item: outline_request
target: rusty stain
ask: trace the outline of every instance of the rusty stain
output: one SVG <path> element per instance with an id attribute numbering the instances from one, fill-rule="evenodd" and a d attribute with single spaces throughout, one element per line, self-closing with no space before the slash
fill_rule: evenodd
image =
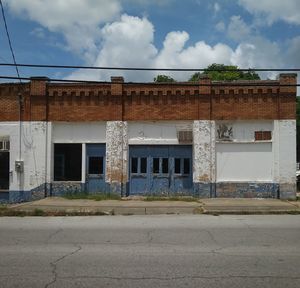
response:
<path id="1" fill-rule="evenodd" d="M 210 182 L 210 178 L 208 174 L 204 174 L 200 176 L 199 176 L 198 180 L 200 181 L 198 182 Z"/>

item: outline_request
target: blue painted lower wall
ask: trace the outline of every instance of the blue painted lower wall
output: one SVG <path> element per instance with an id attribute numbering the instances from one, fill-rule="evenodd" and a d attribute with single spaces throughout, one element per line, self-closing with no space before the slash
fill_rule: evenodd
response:
<path id="1" fill-rule="evenodd" d="M 280 191 L 281 189 L 278 183 L 235 182 L 219 182 L 217 183 L 193 183 L 193 189 L 181 191 L 173 191 L 164 190 L 156 191 L 150 194 L 146 194 L 142 196 L 150 195 L 161 196 L 192 196 L 198 198 L 280 198 L 285 198 L 287 188 L 282 192 L 282 196 Z M 50 184 L 43 184 L 29 191 L 8 191 L 0 193 L 0 203 L 16 203 L 36 200 L 51 196 L 62 196 L 69 194 L 88 193 L 86 184 L 78 182 L 54 182 Z M 122 196 L 129 196 L 129 187 L 128 183 L 123 185 L 119 183 L 110 184 L 106 183 L 105 191 L 94 192 L 89 194 L 113 193 Z"/>
<path id="2" fill-rule="evenodd" d="M 216 193 L 215 197 L 230 198 L 279 198 L 280 193 L 279 188 L 279 184 L 275 183 L 268 183 L 246 182 L 221 182 L 216 184 Z"/>

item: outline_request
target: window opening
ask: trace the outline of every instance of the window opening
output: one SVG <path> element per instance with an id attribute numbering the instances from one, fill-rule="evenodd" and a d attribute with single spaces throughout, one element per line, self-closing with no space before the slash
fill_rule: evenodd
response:
<path id="1" fill-rule="evenodd" d="M 138 173 L 138 158 L 133 157 L 132 159 L 131 157 L 131 173 Z"/>
<path id="2" fill-rule="evenodd" d="M 147 173 L 147 158 L 141 158 L 140 161 L 140 173 L 145 173 L 143 174 Z"/>
<path id="3" fill-rule="evenodd" d="M 103 174 L 103 157 L 89 157 L 89 174 Z"/>
<path id="4" fill-rule="evenodd" d="M 184 169 L 183 173 L 185 174 L 189 174 L 190 172 L 190 159 L 188 158 L 184 158 L 184 167 L 183 167 Z"/>
<path id="5" fill-rule="evenodd" d="M 180 174 L 181 172 L 181 161 L 180 160 L 182 159 L 178 158 L 175 158 L 175 174 Z"/>
<path id="6" fill-rule="evenodd" d="M 158 174 L 159 172 L 159 158 L 153 158 L 153 172 L 154 174 Z"/>
<path id="7" fill-rule="evenodd" d="M 255 131 L 255 141 L 272 140 L 272 135 L 271 131 Z"/>
<path id="8" fill-rule="evenodd" d="M 82 165 L 82 144 L 54 144 L 54 181 L 81 181 Z"/>
<path id="9" fill-rule="evenodd" d="M 168 162 L 168 158 L 162 158 L 162 173 L 165 174 L 169 173 Z"/>

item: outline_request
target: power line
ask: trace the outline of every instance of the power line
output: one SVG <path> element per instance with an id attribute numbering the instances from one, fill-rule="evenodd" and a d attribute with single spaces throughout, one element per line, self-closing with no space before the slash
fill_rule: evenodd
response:
<path id="1" fill-rule="evenodd" d="M 45 68 L 68 69 L 79 69 L 102 70 L 112 70 L 135 71 L 167 71 L 188 72 L 207 71 L 230 72 L 237 72 L 235 71 L 244 72 L 255 72 L 253 71 L 260 72 L 300 72 L 300 68 L 242 68 L 240 69 L 238 68 L 234 70 L 230 69 L 218 69 L 196 68 L 162 68 L 128 67 L 117 67 L 95 66 L 91 66 L 69 65 L 54 65 L 40 64 L 8 63 L 0 63 L 0 66 L 13 66 L 17 67 L 40 68 Z"/>
<path id="2" fill-rule="evenodd" d="M 16 65 L 15 55 L 13 50 L 11 41 L 7 25 L 4 9 L 3 5 L 2 0 L 0 0 L 1 9 L 4 23 L 5 28 L 8 41 L 9 45 L 13 60 L 14 64 L 13 64 L 15 67 L 20 83 L 22 82 L 20 76 L 17 64 Z"/>
<path id="3" fill-rule="evenodd" d="M 266 87 L 270 86 L 287 87 L 300 87 L 300 84 L 281 84 L 277 81 L 271 82 L 256 82 L 251 80 L 248 82 L 214 82 L 210 84 L 199 83 L 191 82 L 167 82 L 163 83 L 157 82 L 123 82 L 123 84 L 130 85 L 157 85 L 166 86 L 164 85 L 173 86 L 185 86 L 197 87 L 202 86 L 206 87 L 227 86 L 234 87 L 232 86 L 243 87 L 251 87 L 262 86 Z M 105 81 L 89 80 L 67 79 L 59 79 L 44 77 L 39 78 L 35 78 L 42 80 L 43 78 L 47 81 L 51 82 L 66 83 L 71 83 L 92 84 L 112 84 L 112 82 Z M 34 80 L 34 77 L 22 77 L 4 76 L 0 76 L 0 79 L 7 79 L 12 80 L 16 79 L 27 80 Z M 260 79 L 255 81 L 261 81 Z"/>

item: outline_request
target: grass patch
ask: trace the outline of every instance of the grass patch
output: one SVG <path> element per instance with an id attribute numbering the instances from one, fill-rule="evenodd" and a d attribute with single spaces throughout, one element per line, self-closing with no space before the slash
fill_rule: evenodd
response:
<path id="1" fill-rule="evenodd" d="M 33 211 L 32 216 L 45 216 L 46 215 L 45 211 L 37 208 Z"/>
<path id="2" fill-rule="evenodd" d="M 4 204 L 0 204 L 0 211 L 4 211 L 8 209 L 7 207 L 8 206 Z"/>
<path id="3" fill-rule="evenodd" d="M 105 194 L 96 194 L 78 193 L 69 193 L 71 194 L 67 194 L 64 196 L 63 197 L 70 200 L 82 199 L 98 201 L 109 200 L 121 200 L 121 198 L 119 195 L 115 194 L 109 194 L 111 193 Z"/>
<path id="4" fill-rule="evenodd" d="M 190 196 L 174 196 L 170 197 L 152 196 L 147 196 L 142 200 L 147 201 L 176 201 L 193 202 L 198 202 L 198 199 Z"/>

